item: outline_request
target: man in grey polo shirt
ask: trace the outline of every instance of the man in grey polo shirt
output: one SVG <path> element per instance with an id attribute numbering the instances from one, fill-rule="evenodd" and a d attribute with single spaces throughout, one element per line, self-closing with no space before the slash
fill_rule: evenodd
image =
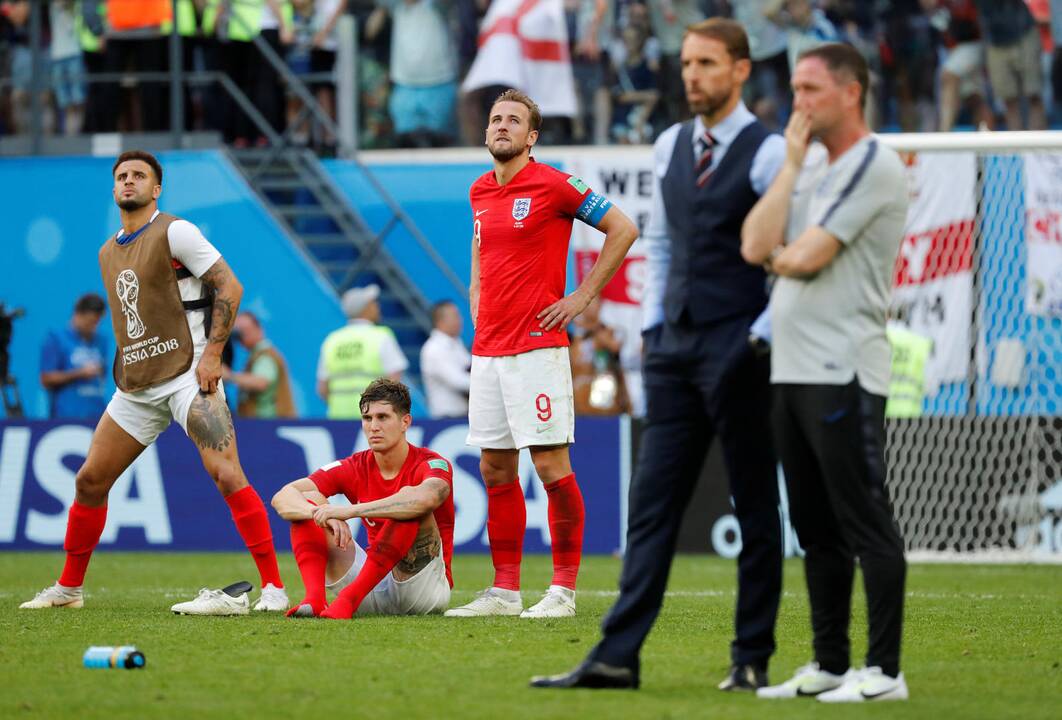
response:
<path id="1" fill-rule="evenodd" d="M 804 551 L 814 639 L 814 661 L 784 684 L 759 690 L 759 697 L 777 698 L 813 695 L 828 703 L 907 699 L 908 689 L 899 668 L 905 573 L 904 549 L 885 486 L 884 417 L 891 354 L 886 336 L 886 315 L 894 263 L 904 231 L 908 200 L 903 165 L 897 155 L 870 134 L 862 114 L 868 80 L 866 63 L 854 48 L 834 43 L 803 52 L 793 73 L 794 111 L 786 132 L 787 160 L 773 184 L 749 214 L 742 231 L 742 253 L 747 262 L 765 265 L 779 276 L 770 297 L 775 436 L 786 479 L 791 518 Z M 856 557 L 863 572 L 869 614 L 869 644 L 865 668 L 850 671 L 848 629 Z"/>

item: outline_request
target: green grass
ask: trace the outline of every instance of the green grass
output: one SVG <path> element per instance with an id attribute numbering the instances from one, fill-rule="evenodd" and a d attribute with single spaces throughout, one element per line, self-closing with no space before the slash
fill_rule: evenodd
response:
<path id="1" fill-rule="evenodd" d="M 18 611 L 16 605 L 50 582 L 62 562 L 58 554 L 0 553 L 0 718 L 263 718 L 267 717 L 476 718 L 797 718 L 872 717 L 907 718 L 1058 718 L 1062 711 L 1062 567 L 912 565 L 909 576 L 903 664 L 912 696 L 911 702 L 829 707 L 809 701 L 767 702 L 714 690 L 727 668 L 733 606 L 734 566 L 732 561 L 688 556 L 676 560 L 667 603 L 643 652 L 642 690 L 635 692 L 529 690 L 527 677 L 574 667 L 596 640 L 601 617 L 613 601 L 619 560 L 586 558 L 577 619 L 530 622 L 517 619 L 366 618 L 344 623 L 263 617 L 211 618 L 176 617 L 167 610 L 172 603 L 191 597 L 203 585 L 217 586 L 256 575 L 245 556 L 230 554 L 127 554 L 99 552 L 92 562 L 86 608 L 79 611 Z M 810 657 L 808 610 L 800 562 L 789 562 L 771 676 L 777 682 Z M 136 644 L 148 657 L 145 671 L 82 669 L 83 649 L 92 644 Z M 489 582 L 489 559 L 466 555 L 455 560 L 455 605 Z M 525 559 L 525 600 L 545 588 L 549 578 L 548 557 Z M 865 649 L 864 608 L 860 592 L 852 628 L 856 663 Z M 290 554 L 281 559 L 293 596 L 301 589 Z"/>

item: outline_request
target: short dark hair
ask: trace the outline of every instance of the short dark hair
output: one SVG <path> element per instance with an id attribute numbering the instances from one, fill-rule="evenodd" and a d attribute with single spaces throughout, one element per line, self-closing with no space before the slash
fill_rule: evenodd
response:
<path id="1" fill-rule="evenodd" d="M 865 108 L 869 84 L 869 72 L 867 62 L 861 53 L 851 45 L 840 43 L 829 43 L 805 50 L 797 57 L 797 63 L 805 59 L 816 58 L 822 61 L 837 81 L 856 81 L 860 86 L 860 109 Z"/>
<path id="2" fill-rule="evenodd" d="M 410 413 L 411 401 L 409 390 L 403 383 L 382 377 L 371 382 L 362 393 L 359 404 L 362 413 L 368 412 L 369 405 L 374 402 L 385 402 L 391 404 L 397 414 L 401 417 Z"/>
<path id="3" fill-rule="evenodd" d="M 750 59 L 750 52 L 748 36 L 742 24 L 729 18 L 714 17 L 689 25 L 686 29 L 686 34 L 692 34 L 719 41 L 724 44 L 732 60 L 745 60 Z"/>
<path id="4" fill-rule="evenodd" d="M 516 102 L 524 105 L 528 108 L 530 115 L 530 123 L 531 129 L 536 131 L 540 130 L 542 123 L 542 116 L 539 108 L 531 97 L 518 89 L 510 88 L 501 93 L 494 101 L 491 107 L 501 102 Z"/>
<path id="5" fill-rule="evenodd" d="M 92 313 L 102 315 L 105 311 L 106 307 L 104 299 L 99 295 L 95 293 L 88 293 L 81 296 L 77 301 L 74 307 L 74 313 Z"/>
<path id="6" fill-rule="evenodd" d="M 163 172 L 161 164 L 153 154 L 143 150 L 129 150 L 121 153 L 117 158 L 112 168 L 112 177 L 117 168 L 121 163 L 132 160 L 140 160 L 148 164 L 152 169 L 156 176 L 157 184 L 162 185 Z"/>
<path id="7" fill-rule="evenodd" d="M 445 299 L 437 302 L 432 305 L 430 311 L 433 326 L 437 324 L 442 313 L 445 308 L 452 306 L 457 307 L 453 300 Z"/>

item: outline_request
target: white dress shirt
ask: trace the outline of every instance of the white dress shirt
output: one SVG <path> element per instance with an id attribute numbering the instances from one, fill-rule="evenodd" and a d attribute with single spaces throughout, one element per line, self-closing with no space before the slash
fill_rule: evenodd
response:
<path id="1" fill-rule="evenodd" d="M 650 215 L 642 237 L 645 243 L 646 267 L 646 283 L 643 304 L 643 331 L 664 321 L 663 303 L 671 253 L 671 241 L 668 235 L 668 224 L 661 184 L 670 164 L 681 125 L 675 124 L 659 136 L 653 147 L 654 177 Z M 754 157 L 749 177 L 753 190 L 762 197 L 784 164 L 786 150 L 784 137 L 773 133 L 761 144 Z M 731 114 L 709 129 L 716 142 L 713 148 L 711 168 L 715 170 L 736 138 L 756 118 L 740 101 Z M 706 131 L 701 116 L 694 118 L 694 125 L 689 152 L 696 158 L 696 141 Z"/>
<path id="2" fill-rule="evenodd" d="M 451 336 L 438 329 L 433 329 L 429 337 L 421 349 L 420 364 L 430 414 L 433 418 L 450 417 L 465 417 L 468 413 L 468 399 L 470 384 L 471 355 L 460 339 Z"/>

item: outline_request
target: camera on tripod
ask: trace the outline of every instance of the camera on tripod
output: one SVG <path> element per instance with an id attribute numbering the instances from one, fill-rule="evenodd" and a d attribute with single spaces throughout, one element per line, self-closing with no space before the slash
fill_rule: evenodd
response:
<path id="1" fill-rule="evenodd" d="M 10 355 L 9 347 L 12 335 L 13 321 L 25 315 L 25 309 L 20 307 L 11 310 L 7 310 L 4 303 L 0 302 L 0 395 L 2 399 L 6 417 L 11 418 L 24 416 L 16 381 L 9 373 Z"/>

